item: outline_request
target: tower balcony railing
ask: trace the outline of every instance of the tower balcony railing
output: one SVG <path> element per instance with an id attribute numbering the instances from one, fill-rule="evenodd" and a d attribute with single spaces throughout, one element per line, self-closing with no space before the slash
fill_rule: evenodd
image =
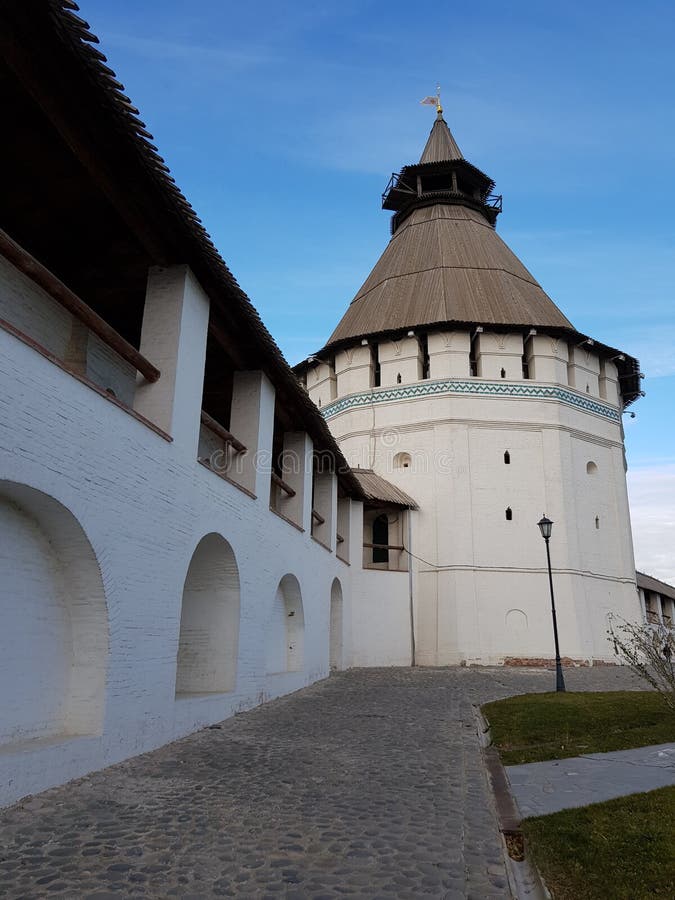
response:
<path id="1" fill-rule="evenodd" d="M 389 193 L 394 189 L 402 193 L 409 194 L 413 196 L 417 196 L 417 191 L 401 180 L 401 173 L 393 172 L 390 178 L 385 189 L 382 194 L 382 203 L 384 204 Z"/>
<path id="2" fill-rule="evenodd" d="M 483 198 L 479 199 L 461 190 L 453 190 L 450 186 L 433 190 L 424 190 L 420 193 L 404 180 L 401 179 L 401 173 L 392 173 L 392 174 L 382 195 L 382 204 L 384 208 L 392 192 L 401 195 L 406 195 L 411 198 L 423 199 L 437 195 L 469 200 L 473 203 L 477 203 L 501 213 L 503 205 L 503 196 L 499 194 L 490 194 Z"/>
<path id="3" fill-rule="evenodd" d="M 502 195 L 491 194 L 486 197 L 484 202 L 486 206 L 496 210 L 500 213 L 502 212 L 503 204 L 503 199 Z"/>

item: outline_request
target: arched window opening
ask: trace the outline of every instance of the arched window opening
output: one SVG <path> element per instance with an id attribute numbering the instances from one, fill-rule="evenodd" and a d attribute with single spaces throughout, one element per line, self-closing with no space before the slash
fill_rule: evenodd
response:
<path id="1" fill-rule="evenodd" d="M 586 466 L 586 470 L 587 474 L 592 475 L 597 473 L 598 469 L 597 464 L 593 461 L 588 461 Z"/>
<path id="2" fill-rule="evenodd" d="M 510 453 L 508 450 L 504 452 L 504 463 L 508 465 L 509 464 L 511 463 Z"/>
<path id="3" fill-rule="evenodd" d="M 408 469 L 411 465 L 411 455 L 406 452 L 400 452 L 395 455 L 394 460 L 394 469 Z"/>
<path id="4" fill-rule="evenodd" d="M 397 379 L 396 377 L 397 384 L 401 384 L 402 382 L 402 378 L 401 373 L 397 373 Z"/>
<path id="5" fill-rule="evenodd" d="M 385 514 L 381 514 L 374 519 L 372 528 L 373 536 L 372 560 L 373 563 L 388 563 L 389 559 L 389 552 L 387 548 L 389 543 L 389 527 L 388 516 Z"/>
<path id="6" fill-rule="evenodd" d="M 505 368 L 502 368 L 501 371 L 501 378 L 504 379 L 506 378 L 506 372 Z"/>
<path id="7" fill-rule="evenodd" d="M 176 695 L 225 692 L 234 690 L 236 682 L 240 612 L 240 594 L 239 575 L 234 553 L 228 542 L 219 534 L 211 533 L 202 538 L 192 556 L 185 581 L 182 601 L 176 675 Z"/>
<path id="8" fill-rule="evenodd" d="M 512 521 L 513 515 L 511 507 L 507 507 L 506 511 L 505 512 L 505 517 L 507 521 Z"/>

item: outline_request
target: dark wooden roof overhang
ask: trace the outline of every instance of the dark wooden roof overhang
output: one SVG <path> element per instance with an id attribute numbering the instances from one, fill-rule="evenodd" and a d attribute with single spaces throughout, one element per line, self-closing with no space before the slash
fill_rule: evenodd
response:
<path id="1" fill-rule="evenodd" d="M 79 6 L 71 0 L 29 0 L 0 6 L 0 100 L 6 120 L 12 122 L 12 140 L 1 142 L 0 161 L 5 181 L 0 202 L 0 225 L 130 342 L 138 348 L 148 270 L 152 265 L 188 264 L 211 300 L 210 332 L 237 368 L 263 370 L 274 384 L 289 427 L 304 428 L 310 435 L 318 452 L 332 452 L 343 491 L 362 500 L 362 492 L 324 420 L 297 380 L 251 303 L 220 256 L 190 204 L 180 192 L 137 112 L 96 45 L 98 39 L 76 12 Z"/>
<path id="2" fill-rule="evenodd" d="M 645 573 L 637 571 L 636 574 L 637 586 L 643 590 L 661 594 L 661 595 L 669 598 L 675 600 L 675 586 L 671 585 Z"/>
<path id="3" fill-rule="evenodd" d="M 495 188 L 495 182 L 490 177 L 481 170 L 463 158 L 462 159 L 434 162 L 412 164 L 404 166 L 401 171 L 402 176 L 430 173 L 437 171 L 453 171 L 462 172 L 475 181 L 476 185 L 484 185 L 487 194 Z"/>

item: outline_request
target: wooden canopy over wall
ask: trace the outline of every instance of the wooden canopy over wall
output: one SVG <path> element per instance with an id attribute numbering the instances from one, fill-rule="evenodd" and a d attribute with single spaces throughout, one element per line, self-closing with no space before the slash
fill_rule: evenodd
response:
<path id="1" fill-rule="evenodd" d="M 232 369 L 262 369 L 274 384 L 285 428 L 307 430 L 319 452 L 333 452 L 343 487 L 359 498 L 362 494 L 324 421 L 299 384 L 255 310 L 214 247 L 199 220 L 175 184 L 131 102 L 95 44 L 99 41 L 76 14 L 77 5 L 70 0 L 26 0 L 0 6 L 0 101 L 12 139 L 0 142 L 0 165 L 4 176 L 0 201 L 0 226 L 137 349 L 149 267 L 188 264 L 211 300 L 210 336 L 222 353 L 224 375 Z"/>

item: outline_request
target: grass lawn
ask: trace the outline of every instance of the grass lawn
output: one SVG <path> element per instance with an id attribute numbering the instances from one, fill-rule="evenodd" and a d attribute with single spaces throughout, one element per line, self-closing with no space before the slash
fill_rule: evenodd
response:
<path id="1" fill-rule="evenodd" d="M 523 820 L 522 827 L 528 848 L 556 900 L 640 900 L 644 898 L 670 900 L 675 897 L 675 786 L 576 809 L 570 809 L 551 815 Z"/>
<path id="2" fill-rule="evenodd" d="M 600 692 L 582 692 L 527 694 L 486 704 L 482 709 L 491 726 L 492 739 L 504 765 L 508 765 L 577 756 L 582 754 L 620 750 L 675 741 L 675 713 L 670 711 L 657 691 Z"/>

